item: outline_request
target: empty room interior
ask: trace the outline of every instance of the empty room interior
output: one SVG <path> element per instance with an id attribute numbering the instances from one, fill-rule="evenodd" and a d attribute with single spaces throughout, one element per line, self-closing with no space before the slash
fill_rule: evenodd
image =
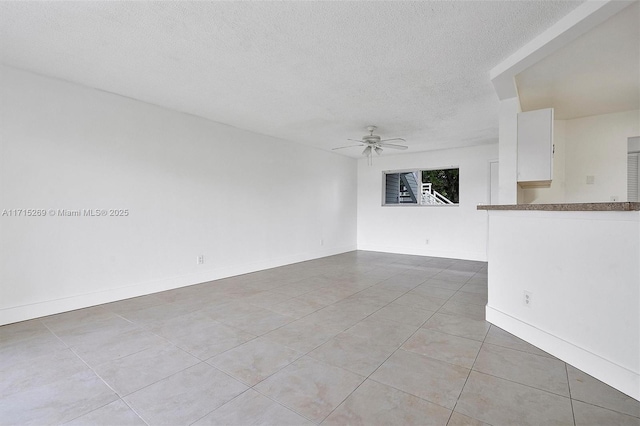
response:
<path id="1" fill-rule="evenodd" d="M 181 2 L 0 2 L 0 425 L 635 425 L 640 425 L 640 0 L 531 1 Z"/>

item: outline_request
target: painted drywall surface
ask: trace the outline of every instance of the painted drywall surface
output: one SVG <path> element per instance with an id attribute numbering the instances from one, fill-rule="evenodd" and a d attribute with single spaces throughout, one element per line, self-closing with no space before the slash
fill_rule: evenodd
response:
<path id="1" fill-rule="evenodd" d="M 477 260 L 486 260 L 487 216 L 476 209 L 477 204 L 489 204 L 489 161 L 498 159 L 498 144 L 484 146 L 402 155 L 385 155 L 373 157 L 373 164 L 369 166 L 364 158 L 358 164 L 358 248 L 364 250 Z M 460 204 L 456 206 L 408 206 L 404 205 L 382 206 L 383 171 L 417 169 L 431 169 L 460 167 Z"/>
<path id="2" fill-rule="evenodd" d="M 509 99 L 501 100 L 499 108 L 499 191 L 498 204 L 516 204 L 520 195 L 517 183 L 517 115 L 520 110 L 519 98 L 515 97 Z"/>
<path id="3" fill-rule="evenodd" d="M 628 138 L 640 133 L 640 110 L 601 115 L 569 120 L 556 120 L 554 124 L 554 177 L 550 188 L 528 189 L 520 189 L 523 196 L 522 202 L 527 203 L 603 202 L 611 201 L 611 197 L 617 197 L 619 201 L 626 201 L 626 154 L 628 150 Z M 587 184 L 587 176 L 593 176 L 593 184 Z"/>
<path id="4" fill-rule="evenodd" d="M 614 196 L 619 201 L 626 201 L 627 187 L 626 167 L 627 147 L 628 138 L 640 135 L 640 110 L 594 116 L 565 121 L 566 158 L 565 162 L 566 178 L 566 202 L 609 202 Z M 587 176 L 594 176 L 593 184 L 587 184 Z"/>
<path id="5" fill-rule="evenodd" d="M 640 316 L 640 270 L 638 265 L 640 257 L 640 212 L 512 212 L 489 212 L 489 287 L 487 316 L 488 320 L 636 398 L 640 398 Z M 523 302 L 525 290 L 532 294 L 532 306 L 527 308 Z"/>
<path id="6" fill-rule="evenodd" d="M 3 67 L 0 72 L 1 209 L 129 209 L 127 217 L 0 217 L 1 234 L 0 323 L 4 323 L 199 282 L 355 249 L 356 241 L 356 160 L 238 129 L 103 92 Z M 197 265 L 197 255 L 205 255 L 205 264 Z"/>

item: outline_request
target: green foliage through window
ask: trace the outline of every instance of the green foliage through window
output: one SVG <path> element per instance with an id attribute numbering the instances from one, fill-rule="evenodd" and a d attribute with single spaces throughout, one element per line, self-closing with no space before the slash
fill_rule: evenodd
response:
<path id="1" fill-rule="evenodd" d="M 422 183 L 431 183 L 433 190 L 441 194 L 455 204 L 459 204 L 459 169 L 443 169 L 439 170 L 422 170 Z"/>

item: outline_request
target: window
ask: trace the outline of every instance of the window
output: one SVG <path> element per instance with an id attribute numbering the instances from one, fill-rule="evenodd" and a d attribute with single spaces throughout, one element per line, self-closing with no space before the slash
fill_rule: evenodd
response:
<path id="1" fill-rule="evenodd" d="M 457 205 L 459 201 L 459 169 L 454 167 L 449 169 L 391 171 L 383 172 L 383 205 Z"/>

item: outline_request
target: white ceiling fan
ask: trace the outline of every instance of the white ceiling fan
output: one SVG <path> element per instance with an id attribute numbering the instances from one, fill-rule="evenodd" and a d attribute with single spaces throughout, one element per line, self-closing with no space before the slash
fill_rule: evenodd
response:
<path id="1" fill-rule="evenodd" d="M 383 148 L 389 148 L 401 150 L 406 150 L 408 147 L 404 145 L 393 144 L 387 142 L 398 141 L 407 142 L 402 138 L 381 139 L 380 135 L 374 135 L 373 132 L 378 128 L 375 126 L 368 126 L 367 129 L 370 134 L 363 136 L 361 140 L 347 139 L 359 143 L 355 145 L 344 146 L 331 149 L 336 150 L 353 147 L 364 146 L 365 148 L 361 155 L 371 158 L 372 154 L 375 151 L 379 155 L 383 152 Z"/>

